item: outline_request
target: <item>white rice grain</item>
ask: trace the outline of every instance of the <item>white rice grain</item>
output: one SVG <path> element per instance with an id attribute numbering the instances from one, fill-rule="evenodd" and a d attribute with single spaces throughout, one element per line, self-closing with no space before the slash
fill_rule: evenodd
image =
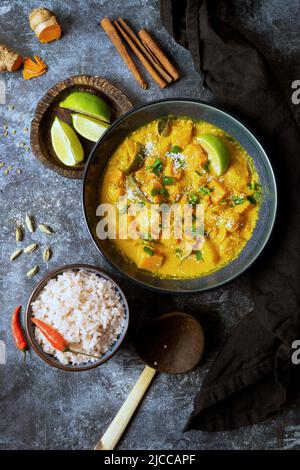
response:
<path id="1" fill-rule="evenodd" d="M 58 330 L 70 344 L 70 348 L 97 356 L 102 356 L 117 340 L 125 325 L 125 309 L 120 294 L 112 282 L 94 273 L 83 270 L 79 271 L 67 271 L 48 281 L 36 300 L 32 304 L 32 311 L 34 316 Z M 46 353 L 54 355 L 62 364 L 81 364 L 89 361 L 94 362 L 98 360 L 83 355 L 79 355 L 69 352 L 62 352 L 55 349 L 48 341 L 38 328 L 35 328 L 35 336 L 37 341 Z"/>

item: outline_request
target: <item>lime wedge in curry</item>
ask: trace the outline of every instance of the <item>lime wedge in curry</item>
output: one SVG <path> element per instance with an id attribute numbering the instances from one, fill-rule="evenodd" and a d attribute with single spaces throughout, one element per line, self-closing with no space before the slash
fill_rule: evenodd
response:
<path id="1" fill-rule="evenodd" d="M 109 124 L 103 121 L 100 121 L 94 118 L 87 116 L 79 114 L 72 114 L 72 120 L 73 126 L 77 133 L 83 137 L 93 142 L 97 142 L 109 126 Z"/>
<path id="2" fill-rule="evenodd" d="M 69 94 L 65 100 L 60 103 L 61 107 L 70 109 L 70 110 L 84 114 L 104 121 L 109 123 L 111 116 L 111 109 L 108 103 L 99 96 L 93 93 L 89 92 L 82 91 L 78 91 Z"/>
<path id="3" fill-rule="evenodd" d="M 226 171 L 229 165 L 230 159 L 230 153 L 228 148 L 224 142 L 221 138 L 212 134 L 202 134 L 197 136 L 197 140 L 207 153 L 212 168 L 217 175 L 220 176 Z"/>
<path id="4" fill-rule="evenodd" d="M 52 145 L 57 156 L 62 163 L 68 166 L 74 166 L 80 163 L 84 160 L 84 152 L 81 144 L 75 132 L 72 127 L 63 121 L 56 117 L 52 125 L 51 130 L 51 139 Z"/>

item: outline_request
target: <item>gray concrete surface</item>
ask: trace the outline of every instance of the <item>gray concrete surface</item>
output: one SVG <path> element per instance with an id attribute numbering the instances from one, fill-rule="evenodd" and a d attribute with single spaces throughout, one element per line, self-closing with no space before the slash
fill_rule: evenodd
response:
<path id="1" fill-rule="evenodd" d="M 54 10 L 61 20 L 64 34 L 59 42 L 43 46 L 38 42 L 28 25 L 27 14 L 39 1 L 1 0 L 0 5 L 0 42 L 8 43 L 25 55 L 41 54 L 49 66 L 48 74 L 26 83 L 20 73 L 1 75 L 7 90 L 7 105 L 0 105 L 0 161 L 5 163 L 0 172 L 1 210 L 1 282 L 0 339 L 6 343 L 6 365 L 0 365 L 0 449 L 90 449 L 105 430 L 123 402 L 143 367 L 132 346 L 132 333 L 145 318 L 177 308 L 193 313 L 201 320 L 206 333 L 207 347 L 204 359 L 197 370 L 182 376 L 158 375 L 120 444 L 119 449 L 267 449 L 300 448 L 299 411 L 293 410 L 262 424 L 234 431 L 215 434 L 197 432 L 181 433 L 191 409 L 193 400 L 220 346 L 239 319 L 252 309 L 252 302 L 245 275 L 226 287 L 211 292 L 192 296 L 169 297 L 148 292 L 120 279 L 131 305 L 131 329 L 126 343 L 115 357 L 105 365 L 90 372 L 70 374 L 50 368 L 31 351 L 24 367 L 20 354 L 14 346 L 10 331 L 11 310 L 18 304 L 24 305 L 34 285 L 48 270 L 67 263 L 78 262 L 91 263 L 110 270 L 94 247 L 85 228 L 81 208 L 81 181 L 67 180 L 44 168 L 22 144 L 28 145 L 29 135 L 24 129 L 29 127 L 37 100 L 55 83 L 72 75 L 82 73 L 102 75 L 125 91 L 136 105 L 161 97 L 184 96 L 209 99 L 209 93 L 203 90 L 200 77 L 194 71 L 189 53 L 174 43 L 160 24 L 158 0 L 100 1 L 93 0 L 43 1 L 44 5 Z M 258 38 L 288 96 L 291 81 L 300 77 L 295 72 L 300 49 L 298 1 L 259 0 L 250 2 L 235 0 L 229 8 L 221 1 L 222 14 L 252 39 Z M 143 26 L 152 30 L 180 66 L 183 76 L 177 84 L 162 91 L 151 81 L 151 88 L 146 91 L 139 89 L 98 23 L 104 15 L 125 17 L 137 28 Z M 8 259 L 15 247 L 14 232 L 15 222 L 23 222 L 26 210 L 39 222 L 49 223 L 55 231 L 50 244 L 53 250 L 53 258 L 47 265 L 42 263 L 40 252 L 22 257 L 12 264 Z M 33 280 L 27 280 L 24 274 L 34 264 L 40 264 L 40 273 Z M 30 236 L 26 233 L 25 243 L 38 239 L 43 247 L 47 242 L 47 236 L 36 232 Z M 8 175 L 4 173 L 8 165 L 14 166 Z M 4 126 L 8 126 L 8 136 L 4 136 Z M 254 5 L 253 14 L 249 12 L 249 4 Z M 16 174 L 16 169 L 21 169 L 21 175 Z"/>

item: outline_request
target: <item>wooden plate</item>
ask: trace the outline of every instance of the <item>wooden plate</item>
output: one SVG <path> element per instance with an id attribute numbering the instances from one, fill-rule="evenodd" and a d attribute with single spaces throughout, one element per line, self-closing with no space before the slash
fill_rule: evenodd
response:
<path id="1" fill-rule="evenodd" d="M 54 119 L 57 116 L 72 125 L 71 116 L 71 111 L 63 108 L 59 108 L 59 103 L 66 98 L 67 95 L 74 91 L 90 91 L 102 97 L 112 106 L 112 122 L 131 109 L 133 105 L 124 93 L 102 77 L 96 76 L 80 75 L 71 77 L 54 85 L 44 96 L 38 103 L 35 112 L 31 125 L 30 141 L 33 154 L 45 165 L 52 170 L 65 177 L 76 179 L 82 178 L 86 161 L 95 143 L 78 136 L 83 146 L 85 154 L 85 161 L 81 164 L 75 167 L 67 167 L 57 158 L 51 143 L 50 129 Z"/>

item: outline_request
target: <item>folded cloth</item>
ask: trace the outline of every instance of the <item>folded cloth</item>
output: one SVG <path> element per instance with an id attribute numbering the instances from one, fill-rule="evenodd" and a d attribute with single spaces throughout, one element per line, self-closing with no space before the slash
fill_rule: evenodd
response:
<path id="1" fill-rule="evenodd" d="M 212 91 L 215 102 L 237 115 L 257 133 L 267 150 L 274 168 L 278 186 L 279 204 L 277 221 L 271 240 L 260 259 L 251 269 L 247 276 L 252 287 L 254 306 L 254 311 L 249 314 L 236 326 L 205 379 L 201 389 L 195 400 L 194 409 L 185 430 L 198 429 L 209 431 L 223 431 L 262 421 L 288 405 L 300 403 L 300 366 L 293 365 L 291 358 L 293 340 L 300 339 L 300 197 L 299 193 L 300 177 L 300 134 L 298 125 L 282 92 L 265 59 L 258 49 L 230 25 L 216 17 L 212 1 L 202 0 L 161 0 L 161 17 L 164 25 L 177 41 L 190 50 L 196 69 L 204 76 L 204 83 Z"/>

